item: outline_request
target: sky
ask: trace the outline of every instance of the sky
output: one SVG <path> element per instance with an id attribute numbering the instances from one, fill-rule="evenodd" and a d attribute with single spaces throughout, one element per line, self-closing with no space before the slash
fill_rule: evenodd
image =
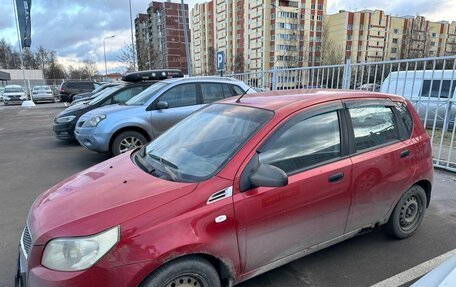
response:
<path id="1" fill-rule="evenodd" d="M 122 71 L 122 66 L 118 59 L 121 50 L 124 45 L 131 42 L 129 4 L 129 0 L 32 0 L 31 14 L 32 28 L 32 52 L 40 46 L 57 51 L 60 63 L 66 66 L 71 65 L 77 67 L 82 64 L 83 60 L 88 58 L 96 62 L 100 73 L 104 73 L 103 37 L 116 35 L 114 39 L 106 39 L 106 51 L 108 72 Z M 422 15 L 433 21 L 447 20 L 456 22 L 456 0 L 390 0 L 386 1 L 372 0 L 327 0 L 328 6 L 327 12 L 331 14 L 343 9 L 351 11 L 356 11 L 364 9 L 381 9 L 394 16 L 413 15 Z M 13 0 L 0 0 L 0 39 L 4 38 L 11 44 L 17 47 L 17 38 L 13 6 Z M 131 0 L 133 18 L 139 13 L 145 13 L 151 0 Z M 200 0 L 185 1 L 191 5 L 197 2 L 205 2 Z"/>

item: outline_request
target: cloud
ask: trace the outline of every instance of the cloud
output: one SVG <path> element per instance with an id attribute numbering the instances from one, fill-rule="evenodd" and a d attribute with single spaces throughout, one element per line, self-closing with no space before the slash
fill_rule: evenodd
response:
<path id="1" fill-rule="evenodd" d="M 349 11 L 357 11 L 365 9 L 377 9 L 384 10 L 386 13 L 395 16 L 414 15 L 422 15 L 433 21 L 439 21 L 444 20 L 451 21 L 455 21 L 456 19 L 454 12 L 456 9 L 456 0 L 443 0 L 439 1 L 435 0 L 431 1 L 427 0 L 407 0 L 389 1 L 367 0 L 333 0 L 328 2 L 328 13 L 331 14 L 339 12 L 338 11 L 343 9 Z"/>

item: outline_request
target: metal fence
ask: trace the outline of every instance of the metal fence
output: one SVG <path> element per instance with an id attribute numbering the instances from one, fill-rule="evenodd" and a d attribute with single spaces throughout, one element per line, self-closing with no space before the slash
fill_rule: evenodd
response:
<path id="1" fill-rule="evenodd" d="M 451 171 L 456 172 L 456 140 L 455 136 L 456 120 L 456 55 L 446 57 L 439 57 L 360 63 L 352 63 L 348 60 L 346 64 L 311 67 L 291 68 L 283 69 L 275 68 L 270 70 L 226 75 L 240 80 L 260 91 L 294 89 L 311 89 L 315 88 L 363 90 L 390 93 L 400 95 L 412 102 L 416 109 L 432 140 L 434 161 L 435 166 Z"/>

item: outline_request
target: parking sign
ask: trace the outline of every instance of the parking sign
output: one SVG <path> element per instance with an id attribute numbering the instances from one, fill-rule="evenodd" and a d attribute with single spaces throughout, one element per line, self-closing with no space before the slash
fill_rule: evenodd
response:
<path id="1" fill-rule="evenodd" d="M 216 65 L 217 71 L 223 71 L 224 69 L 225 55 L 224 51 L 217 51 L 216 56 Z"/>

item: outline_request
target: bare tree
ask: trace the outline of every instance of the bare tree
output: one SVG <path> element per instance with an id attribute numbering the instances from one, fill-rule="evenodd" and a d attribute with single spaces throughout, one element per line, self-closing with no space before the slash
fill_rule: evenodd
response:
<path id="1" fill-rule="evenodd" d="M 213 47 L 209 47 L 207 53 L 207 73 L 210 75 L 215 75 L 216 71 L 215 66 L 215 51 Z"/>
<path id="2" fill-rule="evenodd" d="M 135 70 L 135 64 L 134 49 L 132 45 L 130 44 L 125 43 L 121 50 L 120 55 L 121 56 L 118 56 L 119 61 L 123 64 L 127 71 L 127 72 L 131 72 Z M 142 66 L 146 63 L 141 63 Z"/>
<path id="3" fill-rule="evenodd" d="M 337 43 L 329 36 L 328 25 L 328 21 L 324 21 L 322 29 L 321 46 L 321 61 L 322 65 L 331 65 L 340 64 L 344 62 L 344 47 L 340 46 L 341 45 Z"/>
<path id="4" fill-rule="evenodd" d="M 244 54 L 242 50 L 236 54 L 234 61 L 234 72 L 237 73 L 243 73 L 244 71 Z"/>
<path id="5" fill-rule="evenodd" d="M 407 27 L 404 31 L 401 50 L 401 59 L 408 59 L 421 58 L 426 57 L 430 55 L 431 45 L 431 39 L 429 21 L 426 21 L 424 17 L 417 16 L 413 19 L 407 19 Z"/>

